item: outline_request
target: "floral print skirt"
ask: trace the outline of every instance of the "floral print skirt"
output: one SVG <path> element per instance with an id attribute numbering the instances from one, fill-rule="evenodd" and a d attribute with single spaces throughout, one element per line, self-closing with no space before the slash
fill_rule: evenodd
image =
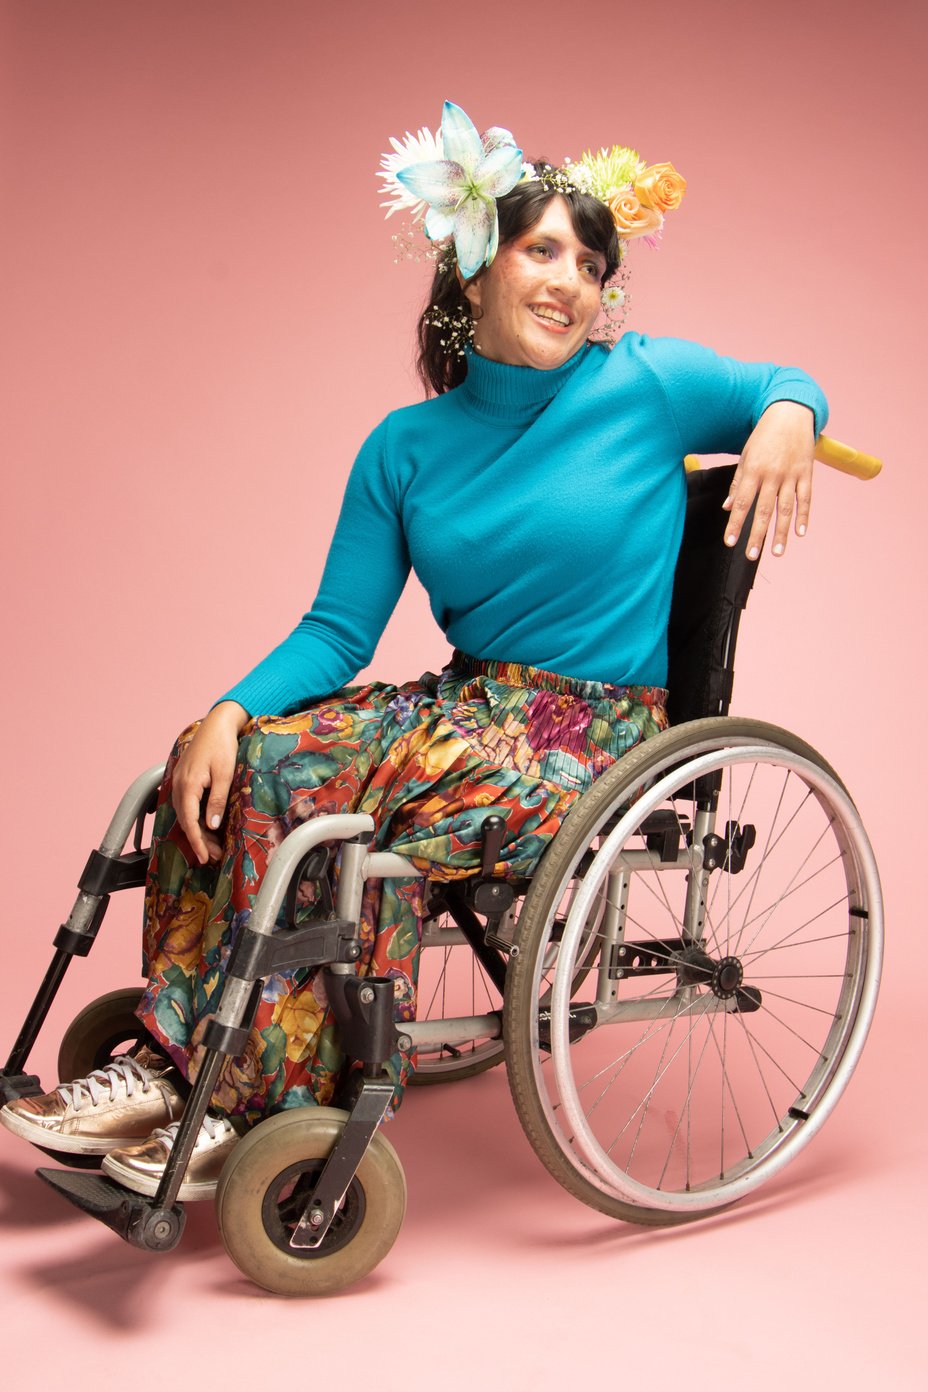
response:
<path id="1" fill-rule="evenodd" d="M 401 686 L 374 683 L 344 689 L 297 715 L 257 717 L 244 728 L 223 827 L 221 861 L 199 866 L 170 804 L 173 768 L 198 725 L 184 730 L 172 752 L 157 805 L 145 902 L 143 969 L 149 983 L 138 1011 L 143 1024 L 191 1081 L 195 1080 L 205 1025 L 218 1006 L 229 952 L 252 906 L 267 865 L 281 841 L 300 821 L 327 813 L 362 811 L 375 820 L 375 847 L 400 853 L 433 881 L 473 876 L 481 865 L 481 824 L 488 815 L 501 814 L 507 826 L 496 874 L 529 876 L 576 797 L 628 750 L 666 726 L 666 693 L 662 688 L 610 685 L 570 679 L 527 666 L 475 659 L 456 652 L 447 670 Z M 245 1053 L 225 1065 L 212 1100 L 215 1108 L 254 1122 L 273 1110 L 332 1100 L 344 1063 L 320 968 L 268 977 Z M 393 978 L 396 1021 L 414 1019 L 419 945 L 427 878 L 367 883 L 363 901 L 361 973 Z M 398 1052 L 390 1063 L 397 1106 L 414 1060 Z"/>

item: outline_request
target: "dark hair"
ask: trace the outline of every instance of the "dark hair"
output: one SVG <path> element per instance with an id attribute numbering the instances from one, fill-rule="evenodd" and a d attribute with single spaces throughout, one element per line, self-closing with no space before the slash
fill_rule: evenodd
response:
<path id="1" fill-rule="evenodd" d="M 470 307 L 456 273 L 457 263 L 453 256 L 442 258 L 435 272 L 426 306 L 419 318 L 417 333 L 418 348 L 417 371 L 427 393 L 439 395 L 460 384 L 467 375 L 466 359 L 458 353 L 447 353 L 441 342 L 448 332 L 433 321 L 440 316 L 470 315 Z M 613 219 L 605 205 L 591 195 L 571 191 L 561 195 L 567 202 L 574 231 L 583 245 L 605 256 L 606 266 L 601 282 L 604 286 L 618 267 L 620 259 L 619 241 Z M 539 221 L 558 190 L 539 179 L 521 183 L 497 201 L 500 246 L 506 244 L 530 229 Z M 537 173 L 551 167 L 543 160 L 533 162 Z"/>

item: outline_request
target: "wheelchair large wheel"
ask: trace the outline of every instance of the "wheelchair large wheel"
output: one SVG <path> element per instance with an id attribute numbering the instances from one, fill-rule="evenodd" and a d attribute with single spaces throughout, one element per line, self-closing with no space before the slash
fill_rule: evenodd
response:
<path id="1" fill-rule="evenodd" d="M 794 735 L 762 722 L 720 717 L 677 727 L 651 740 L 609 771 L 572 809 L 533 882 L 520 918 L 518 956 L 511 962 L 504 1029 L 510 1082 L 520 1121 L 540 1158 L 557 1180 L 584 1202 L 614 1217 L 653 1225 L 685 1221 L 721 1209 L 772 1177 L 805 1146 L 831 1112 L 859 1058 L 875 1006 L 882 950 L 882 908 L 878 876 L 869 843 L 847 791 L 818 754 Z M 601 893 L 606 899 L 597 962 L 577 990 L 572 968 L 582 948 L 585 907 Z M 562 929 L 556 928 L 564 892 L 578 875 L 584 881 Z M 554 932 L 562 937 L 552 971 L 546 965 Z"/>
<path id="2" fill-rule="evenodd" d="M 462 1016 L 479 1016 L 503 1010 L 502 998 L 460 929 L 448 913 L 424 919 L 419 971 L 417 1021 Z M 417 1064 L 410 1081 L 413 1085 L 425 1086 L 460 1080 L 477 1075 L 503 1062 L 505 1051 L 502 1037 L 490 1036 L 456 1045 L 445 1044 L 417 1051 Z M 586 941 L 595 950 L 595 931 L 604 906 L 600 900 L 590 911 Z M 577 970 L 577 986 L 588 967 L 589 949 Z M 567 907 L 581 883 L 576 880 L 565 897 Z M 511 941 L 515 937 L 517 918 L 515 912 L 507 932 Z M 555 942 L 548 949 L 548 968 L 552 963 L 557 950 Z"/>
<path id="3" fill-rule="evenodd" d="M 446 911 L 424 919 L 419 965 L 417 1021 L 460 1016 L 480 1016 L 502 1010 L 502 999 L 458 926 Z M 425 1086 L 461 1080 L 474 1076 L 504 1061 L 502 1038 L 484 1037 L 461 1044 L 418 1048 L 416 1066 L 409 1081 L 415 1086 Z"/>
<path id="4" fill-rule="evenodd" d="M 331 1294 L 363 1278 L 384 1258 L 397 1237 L 406 1208 L 406 1180 L 394 1148 L 379 1131 L 375 1134 L 330 1228 L 318 1249 L 293 1249 L 288 1243 L 308 1197 L 345 1125 L 348 1113 L 334 1108 L 316 1107 L 283 1112 L 261 1123 L 236 1146 L 222 1170 L 216 1196 L 217 1221 L 227 1251 L 240 1270 L 258 1285 L 277 1294 L 310 1296 Z"/>
<path id="5" fill-rule="evenodd" d="M 144 1032 L 135 1012 L 142 995 L 142 988 L 137 986 L 112 991 L 94 1000 L 81 1010 L 68 1027 L 59 1046 L 57 1065 L 58 1082 L 69 1082 L 86 1076 L 95 1069 L 103 1067 L 124 1046 L 137 1042 Z"/>

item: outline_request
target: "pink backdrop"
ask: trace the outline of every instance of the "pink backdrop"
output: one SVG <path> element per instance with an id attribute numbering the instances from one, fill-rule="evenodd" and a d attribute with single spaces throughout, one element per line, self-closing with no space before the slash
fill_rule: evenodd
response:
<path id="1" fill-rule="evenodd" d="M 412 1097 L 392 1132 L 411 1181 L 408 1222 L 389 1260 L 358 1289 L 324 1307 L 325 1341 L 313 1341 L 327 1374 L 360 1385 L 360 1370 L 338 1373 L 338 1339 L 410 1325 L 415 1340 L 390 1357 L 386 1387 L 462 1386 L 480 1372 L 516 1387 L 597 1370 L 712 1386 L 725 1365 L 761 1387 L 780 1386 L 784 1355 L 856 1388 L 878 1367 L 892 1387 L 914 1387 L 924 1105 L 913 951 L 923 897 L 918 830 L 907 789 L 924 787 L 925 759 L 905 726 L 925 673 L 918 608 L 925 591 L 923 524 L 928 486 L 915 440 L 922 375 L 924 188 L 916 95 L 923 91 L 926 21 L 917 0 L 898 0 L 876 13 L 856 0 L 785 0 L 774 8 L 724 3 L 470 5 L 157 0 L 7 0 L 0 9 L 3 211 L 0 216 L 5 472 L 4 583 L 3 1034 L 12 1039 L 86 855 L 133 775 L 165 757 L 173 735 L 290 627 L 312 598 L 348 468 L 359 443 L 387 409 L 415 399 L 411 325 L 425 287 L 423 267 L 395 264 L 372 177 L 389 135 L 437 123 L 447 95 L 484 126 L 510 126 L 528 154 L 554 159 L 618 140 L 681 169 L 690 189 L 658 252 L 634 248 L 632 328 L 696 338 L 737 356 L 798 362 L 820 379 L 832 402 L 830 433 L 887 459 L 884 476 L 866 486 L 820 468 L 809 538 L 763 564 L 740 654 L 735 710 L 781 722 L 817 745 L 848 781 L 872 834 L 884 877 L 890 941 L 883 999 L 871 1042 L 846 1099 L 814 1146 L 773 1189 L 714 1224 L 660 1235 L 609 1224 L 561 1192 L 535 1162 L 517 1127 L 501 1074 Z M 39 1387 L 29 1348 L 51 1324 L 69 1341 L 69 1385 L 99 1385 L 101 1351 L 151 1365 L 159 1334 L 185 1350 L 178 1388 L 208 1377 L 218 1338 L 254 1372 L 283 1339 L 319 1330 L 320 1314 L 255 1294 L 219 1249 L 208 1205 L 194 1212 L 182 1250 L 164 1259 L 141 1257 L 40 1190 L 24 1146 L 2 1134 L 4 1310 L 22 1332 L 23 1386 Z M 34 1062 L 50 1081 L 56 1033 L 87 996 L 137 976 L 137 902 L 115 905 L 93 960 L 76 966 Z M 417 674 L 447 654 L 420 592 L 406 593 L 373 666 L 386 679 Z"/>

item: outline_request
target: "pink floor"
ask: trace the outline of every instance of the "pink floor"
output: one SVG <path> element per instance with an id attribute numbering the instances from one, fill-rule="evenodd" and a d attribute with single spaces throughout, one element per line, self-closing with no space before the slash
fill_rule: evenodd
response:
<path id="1" fill-rule="evenodd" d="M 172 1254 L 143 1255 L 68 1206 L 33 1177 L 31 1150 L 4 1132 L 0 1138 L 4 1241 L 0 1294 L 16 1388 L 58 1388 L 61 1372 L 36 1370 L 35 1359 L 51 1332 L 66 1355 L 69 1388 L 113 1386 L 158 1363 L 162 1339 L 175 1351 L 169 1385 L 190 1389 L 234 1366 L 239 1379 L 304 1366 L 323 1369 L 351 1389 L 367 1385 L 370 1358 L 387 1367 L 376 1380 L 388 1389 L 496 1387 L 528 1388 L 569 1379 L 646 1379 L 649 1386 L 715 1388 L 731 1379 L 756 1389 L 819 1386 L 921 1388 L 916 1352 L 924 1294 L 924 1122 L 912 1125 L 911 1086 L 885 1030 L 878 1026 L 847 1096 L 822 1133 L 785 1176 L 733 1210 L 697 1226 L 656 1232 L 612 1222 L 583 1207 L 547 1177 L 519 1131 L 502 1073 L 411 1094 L 390 1132 L 406 1168 L 410 1196 L 404 1229 L 385 1262 L 356 1288 L 322 1302 L 284 1300 L 262 1293 L 239 1274 L 221 1247 L 210 1204 L 188 1205 L 188 1230 Z M 399 1328 L 411 1333 L 404 1354 L 397 1350 Z"/>

